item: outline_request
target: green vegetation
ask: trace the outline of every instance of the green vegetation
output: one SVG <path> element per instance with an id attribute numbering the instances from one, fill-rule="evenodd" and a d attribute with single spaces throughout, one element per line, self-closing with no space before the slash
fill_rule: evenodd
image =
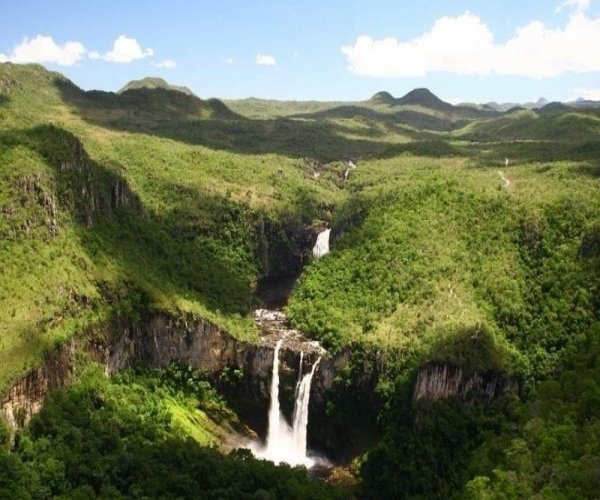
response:
<path id="1" fill-rule="evenodd" d="M 90 369 L 68 390 L 54 393 L 26 432 L 18 433 L 13 453 L 0 452 L 0 495 L 7 498 L 198 498 L 217 499 L 294 498 L 317 499 L 343 498 L 340 492 L 319 482 L 307 480 L 305 469 L 276 466 L 269 462 L 254 460 L 249 452 L 239 451 L 226 456 L 209 446 L 210 428 L 205 430 L 207 438 L 196 431 L 190 435 L 181 420 L 188 418 L 197 426 L 200 420 L 193 414 L 201 410 L 193 407 L 192 400 L 210 414 L 219 416 L 221 426 L 228 411 L 207 384 L 197 380 L 182 384 L 182 373 L 176 368 L 157 377 L 124 373 L 109 381 L 98 370 Z"/>
<path id="2" fill-rule="evenodd" d="M 0 390 L 40 363 L 45 353 L 75 335 L 84 335 L 118 317 L 142 319 L 150 310 L 197 314 L 247 341 L 259 337 L 250 312 L 258 304 L 254 292 L 261 276 L 286 270 L 286 256 L 272 254 L 298 251 L 296 230 L 320 220 L 332 223 L 334 238 L 331 254 L 307 265 L 286 308 L 294 325 L 332 349 L 351 349 L 350 360 L 336 382 L 321 429 L 336 428 L 335 436 L 318 436 L 325 444 L 346 439 L 355 457 L 361 496 L 369 498 L 593 498 L 598 490 L 599 425 L 598 325 L 600 310 L 600 119 L 597 110 L 552 105 L 540 110 L 503 113 L 445 103 L 423 88 L 398 99 L 384 92 L 358 103 L 286 103 L 253 99 L 237 101 L 204 100 L 154 78 L 131 83 L 119 93 L 84 92 L 63 77 L 37 66 L 0 65 Z M 8 431 L 1 427 L 0 492 L 13 498 L 170 497 L 233 498 L 339 498 L 341 492 L 306 478 L 306 471 L 256 461 L 243 451 L 224 456 L 215 446 L 243 426 L 203 376 L 182 365 L 157 373 L 125 372 L 109 380 L 89 367 L 68 390 L 55 392 L 31 424 L 9 447 Z M 469 374 L 501 374 L 518 388 L 487 404 L 449 399 L 440 402 L 412 401 L 417 369 L 433 362 L 454 364 Z M 345 182 L 346 159 L 359 162 Z"/>
<path id="3" fill-rule="evenodd" d="M 599 182 L 579 170 L 579 165 L 573 162 L 535 163 L 502 169 L 512 183 L 506 190 L 496 169 L 476 167 L 466 159 L 430 159 L 407 156 L 361 164 L 347 187 L 352 194 L 336 213 L 340 224 L 358 217 L 362 224 L 342 234 L 330 255 L 310 267 L 303 275 L 287 309 L 296 326 L 335 346 L 351 341 L 364 341 L 432 354 L 437 344 L 464 328 L 491 334 L 500 351 L 525 353 L 526 375 L 551 374 L 564 348 L 595 320 L 594 304 L 599 284 L 592 260 L 579 257 L 579 251 L 587 235 L 600 223 Z M 452 350 L 444 347 L 450 358 Z"/>
<path id="4" fill-rule="evenodd" d="M 78 95 L 85 95 L 64 79 L 39 67 L 2 64 L 0 68 L 1 89 L 6 100 L 1 109 L 4 118 L 0 132 L 0 233 L 1 279 L 0 309 L 0 388 L 40 362 L 43 353 L 72 335 L 118 314 L 142 314 L 149 308 L 191 311 L 202 315 L 242 338 L 255 339 L 257 334 L 248 314 L 254 303 L 252 291 L 261 270 L 260 248 L 264 245 L 261 227 L 309 222 L 324 215 L 339 194 L 333 180 L 316 183 L 309 179 L 305 161 L 269 154 L 252 156 L 222 151 L 139 133 L 135 134 L 94 127 L 81 120 L 62 96 L 65 87 Z M 117 113 L 140 104 L 111 95 L 101 96 L 97 109 Z M 198 98 L 167 92 L 152 98 L 167 117 L 179 99 L 192 99 L 203 105 Z M 91 103 L 98 95 L 91 92 Z"/>

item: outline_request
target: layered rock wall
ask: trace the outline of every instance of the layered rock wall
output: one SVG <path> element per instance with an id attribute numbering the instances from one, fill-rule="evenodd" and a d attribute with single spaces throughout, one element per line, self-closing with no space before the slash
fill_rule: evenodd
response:
<path id="1" fill-rule="evenodd" d="M 488 402 L 494 399 L 506 391 L 515 388 L 515 382 L 504 375 L 496 372 L 469 372 L 460 367 L 449 364 L 437 363 L 423 366 L 418 372 L 413 394 L 413 400 L 418 401 L 438 401 L 452 397 L 456 397 L 464 402 L 474 400 Z"/>

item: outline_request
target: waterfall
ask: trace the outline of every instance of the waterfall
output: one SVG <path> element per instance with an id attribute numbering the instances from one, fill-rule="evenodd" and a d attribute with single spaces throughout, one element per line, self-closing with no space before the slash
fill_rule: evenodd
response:
<path id="1" fill-rule="evenodd" d="M 300 383 L 295 403 L 293 427 L 293 442 L 295 455 L 301 457 L 306 457 L 307 435 L 308 414 L 311 384 L 314 373 L 320 361 L 319 357 L 311 369 L 310 373 L 304 375 Z"/>
<path id="2" fill-rule="evenodd" d="M 279 401 L 279 353 L 282 342 L 282 340 L 278 340 L 274 352 L 274 356 L 272 372 L 272 378 L 270 392 L 270 405 L 268 419 L 268 432 L 266 446 L 266 451 L 268 455 L 273 455 L 277 449 L 277 439 L 280 433 L 281 421 L 281 413 Z"/>
<path id="3" fill-rule="evenodd" d="M 300 359 L 299 363 L 298 376 L 295 391 L 295 398 L 297 398 L 303 376 L 303 351 L 301 351 L 300 354 Z"/>
<path id="4" fill-rule="evenodd" d="M 312 251 L 313 255 L 317 258 L 319 258 L 329 253 L 329 240 L 331 229 L 327 229 L 318 234 L 317 239 Z"/>
<path id="5" fill-rule="evenodd" d="M 270 460 L 276 463 L 281 462 L 286 462 L 291 465 L 304 465 L 310 468 L 316 460 L 307 456 L 307 431 L 310 394 L 312 379 L 319 363 L 320 358 L 314 363 L 310 372 L 306 376 L 302 374 L 303 360 L 303 355 L 301 351 L 298 379 L 296 386 L 293 419 L 293 427 L 289 425 L 281 412 L 279 401 L 279 354 L 282 342 L 280 339 L 275 346 L 270 393 L 270 405 L 268 417 L 268 433 L 265 447 L 255 447 L 251 450 L 256 456 Z"/>

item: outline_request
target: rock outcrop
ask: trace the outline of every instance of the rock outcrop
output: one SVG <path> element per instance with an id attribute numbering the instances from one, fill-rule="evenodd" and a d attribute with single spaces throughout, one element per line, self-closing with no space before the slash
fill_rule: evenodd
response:
<path id="1" fill-rule="evenodd" d="M 309 259 L 319 231 L 318 227 L 293 220 L 276 221 L 260 219 L 255 227 L 256 239 L 256 260 L 259 266 L 261 277 L 274 277 L 298 276 Z"/>
<path id="2" fill-rule="evenodd" d="M 15 430 L 28 424 L 32 416 L 40 410 L 49 391 L 60 388 L 68 384 L 71 379 L 75 355 L 75 342 L 70 342 L 48 355 L 44 363 L 38 368 L 33 370 L 13 384 L 0 403 L 0 411 L 10 426 Z"/>
<path id="3" fill-rule="evenodd" d="M 79 221 L 89 227 L 93 225 L 95 215 L 101 213 L 108 216 L 120 209 L 130 209 L 137 213 L 141 213 L 141 203 L 138 197 L 130 188 L 126 180 L 118 175 L 105 169 L 91 160 L 79 140 L 66 132 L 60 131 L 63 136 L 63 140 L 70 153 L 70 159 L 62 161 L 58 166 L 58 178 L 62 186 L 62 204 L 68 209 L 73 212 Z"/>
<path id="4" fill-rule="evenodd" d="M 489 402 L 510 389 L 516 389 L 516 383 L 505 375 L 495 372 L 469 372 L 460 367 L 449 364 L 436 363 L 423 366 L 418 372 L 413 394 L 414 401 L 440 401 L 451 397 L 455 397 L 463 401 L 474 401 Z"/>

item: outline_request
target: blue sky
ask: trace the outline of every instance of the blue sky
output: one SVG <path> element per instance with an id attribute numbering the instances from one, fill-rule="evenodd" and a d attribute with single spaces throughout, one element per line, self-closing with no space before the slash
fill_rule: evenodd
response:
<path id="1" fill-rule="evenodd" d="M 160 76 L 172 83 L 186 85 L 202 97 L 238 98 L 252 96 L 280 99 L 361 100 L 382 89 L 399 96 L 416 87 L 427 87 L 444 99 L 452 101 L 528 101 L 543 96 L 551 100 L 566 100 L 579 95 L 600 100 L 600 0 L 460 1 L 443 0 L 424 2 L 395 0 L 347 1 L 242 1 L 138 1 L 20 1 L 5 7 L 0 22 L 0 60 L 38 63 L 61 72 L 85 89 L 117 90 L 129 80 L 149 76 Z"/>

